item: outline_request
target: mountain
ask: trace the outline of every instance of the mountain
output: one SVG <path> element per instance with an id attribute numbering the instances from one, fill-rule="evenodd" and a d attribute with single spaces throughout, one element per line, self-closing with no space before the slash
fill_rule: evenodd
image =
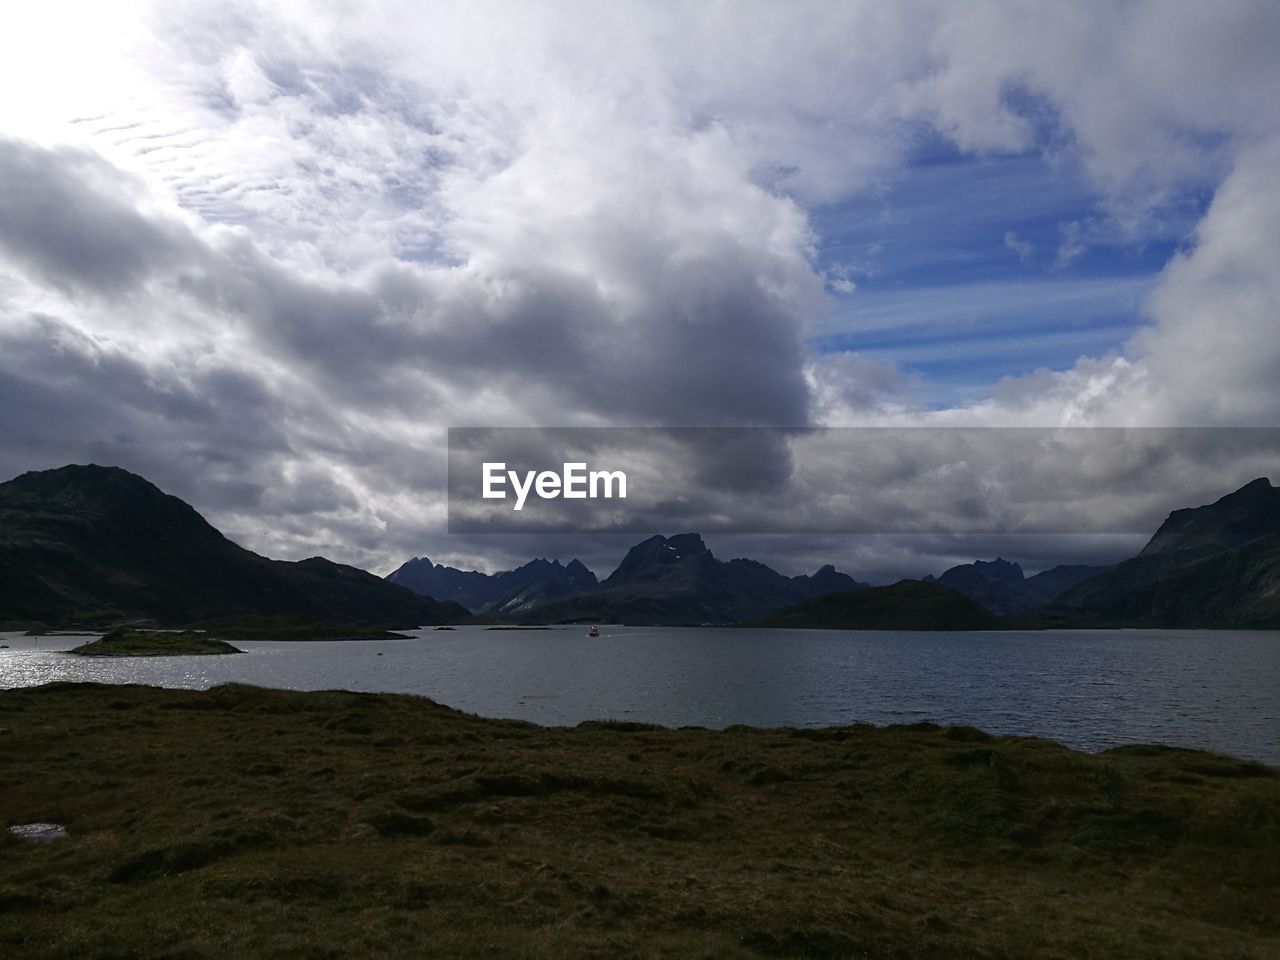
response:
<path id="1" fill-rule="evenodd" d="M 696 532 L 670 537 L 654 536 L 632 547 L 616 570 L 593 591 L 538 605 L 526 613 L 541 621 L 585 621 L 666 624 L 731 623 L 755 619 L 774 609 L 838 589 L 854 589 L 864 585 L 827 565 L 812 575 L 788 577 L 750 559 L 718 560 Z"/>
<path id="2" fill-rule="evenodd" d="M 436 564 L 426 557 L 413 557 L 385 578 L 389 582 L 406 588 L 420 595 L 456 602 L 473 611 L 479 609 L 493 598 L 490 576 L 478 571 L 464 571 L 454 568 Z"/>
<path id="3" fill-rule="evenodd" d="M 1077 583 L 1099 574 L 1108 569 L 1108 565 L 1069 564 L 1056 566 L 1027 578 L 1024 584 L 1030 588 L 1044 601 L 1052 600 Z"/>
<path id="4" fill-rule="evenodd" d="M 1212 555 L 1244 545 L 1264 536 L 1280 534 L 1280 490 L 1271 486 L 1268 478 L 1258 478 L 1210 505 L 1173 511 L 1137 557 L 1173 556 L 1181 560 Z"/>
<path id="5" fill-rule="evenodd" d="M 1077 584 L 1033 614 L 1047 625 L 1063 623 L 1091 626 L 1122 626 L 1204 628 L 1280 628 L 1280 491 L 1262 477 L 1209 505 L 1173 511 L 1138 555 Z"/>
<path id="6" fill-rule="evenodd" d="M 971 599 L 956 591 L 939 584 L 913 580 L 904 580 L 891 585 L 830 593 L 807 601 L 778 609 L 759 622 L 760 627 L 879 630 L 981 630 L 1004 629 L 1005 623 Z"/>
<path id="7" fill-rule="evenodd" d="M 544 559 L 536 559 L 512 571 L 498 575 L 494 578 L 501 591 L 498 597 L 484 607 L 486 612 L 507 616 L 518 616 L 556 599 L 594 590 L 598 585 L 597 576 L 576 559 L 563 566 L 556 560 L 549 562 Z"/>
<path id="8" fill-rule="evenodd" d="M 468 617 L 462 607 L 418 596 L 364 571 L 316 557 L 297 562 L 269 560 L 230 542 L 184 501 L 164 493 L 144 479 L 117 467 L 75 465 L 24 474 L 0 485 L 0 620 L 31 620 L 54 624 L 143 618 L 173 623 L 244 616 L 283 616 L 352 623 L 378 623 L 403 627 L 456 621 Z"/>
<path id="9" fill-rule="evenodd" d="M 974 600 L 991 612 L 1002 615 L 1022 612 L 1051 600 L 1074 583 L 1096 574 L 1106 568 L 1083 565 L 1062 565 L 1026 578 L 1020 565 L 998 557 L 992 561 L 976 561 L 950 568 L 937 578 L 926 577 L 923 582 L 936 582 L 957 591 Z"/>
<path id="10" fill-rule="evenodd" d="M 535 559 L 514 570 L 489 575 L 476 571 L 464 571 L 437 564 L 424 557 L 411 559 L 387 577 L 388 581 L 408 588 L 419 594 L 456 601 L 472 611 L 506 614 L 515 614 L 550 600 L 594 589 L 599 584 L 596 576 L 576 558 L 563 566 L 558 560 Z"/>

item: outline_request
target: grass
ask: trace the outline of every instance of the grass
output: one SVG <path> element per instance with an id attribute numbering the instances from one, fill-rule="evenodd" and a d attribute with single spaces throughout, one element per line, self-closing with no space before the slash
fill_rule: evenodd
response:
<path id="1" fill-rule="evenodd" d="M 70 837 L 43 845 L 0 834 L 0 955 L 26 958 L 427 957 L 1275 958 L 1280 947 L 1280 774 L 1260 764 L 1195 751 L 1135 746 L 1089 756 L 1043 740 L 990 736 L 967 727 L 673 730 L 633 723 L 597 722 L 563 729 L 475 718 L 415 697 L 334 692 L 298 693 L 229 685 L 202 692 L 79 683 L 0 692 L 0 812 L 7 824 L 49 820 L 67 825 Z"/>
<path id="2" fill-rule="evenodd" d="M 179 633 L 135 631 L 117 629 L 95 640 L 74 648 L 69 652 L 77 655 L 99 657 L 126 657 L 239 654 L 243 652 L 230 644 L 198 633 L 183 632 Z"/>

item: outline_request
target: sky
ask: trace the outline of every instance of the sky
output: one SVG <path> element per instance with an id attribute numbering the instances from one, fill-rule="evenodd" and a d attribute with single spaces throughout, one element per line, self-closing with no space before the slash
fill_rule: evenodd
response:
<path id="1" fill-rule="evenodd" d="M 449 426 L 1280 426 L 1280 269 L 1280 7 L 1269 0 L 1054 3 L 1007 2 L 405 3 L 50 3 L 6 10 L 0 40 L 0 302 L 0 477 L 81 461 L 123 465 L 188 501 L 236 541 L 274 558 L 322 555 L 385 574 L 411 555 L 495 571 L 536 555 L 579 556 L 605 574 L 634 537 L 447 534 L 445 432 Z M 1033 570 L 1062 560 L 1115 561 L 1141 545 L 1135 537 L 965 538 L 935 535 L 708 538 L 718 555 L 750 555 L 794 574 L 831 561 L 863 580 L 918 574 L 1001 550 Z M 1258 475 L 1249 463 L 1206 463 L 1157 493 L 1179 506 L 1211 499 Z"/>

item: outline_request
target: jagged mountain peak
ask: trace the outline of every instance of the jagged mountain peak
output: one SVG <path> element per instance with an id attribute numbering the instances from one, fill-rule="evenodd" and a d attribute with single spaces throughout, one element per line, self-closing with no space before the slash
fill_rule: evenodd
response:
<path id="1" fill-rule="evenodd" d="M 995 560 L 991 561 L 976 560 L 972 565 L 974 569 L 989 577 L 1006 582 L 1021 582 L 1024 578 L 1024 573 L 1019 563 L 1007 560 L 998 556 Z"/>
<path id="2" fill-rule="evenodd" d="M 666 576 L 665 570 L 674 565 L 687 562 L 712 562 L 714 558 L 698 533 L 685 533 L 668 537 L 657 535 L 650 537 L 632 547 L 614 572 L 604 582 L 613 585 L 634 580 L 645 580 Z"/>
<path id="3" fill-rule="evenodd" d="M 666 539 L 667 546 L 683 557 L 709 551 L 699 533 L 690 532 L 672 536 Z"/>
<path id="4" fill-rule="evenodd" d="M 594 588 L 598 582 L 594 574 L 576 558 L 564 565 L 559 559 L 538 557 L 515 568 L 490 575 L 476 571 L 465 571 L 446 566 L 409 561 L 388 576 L 388 580 L 402 585 L 422 595 L 455 600 L 473 611 L 502 609 L 516 598 L 522 603 Z"/>

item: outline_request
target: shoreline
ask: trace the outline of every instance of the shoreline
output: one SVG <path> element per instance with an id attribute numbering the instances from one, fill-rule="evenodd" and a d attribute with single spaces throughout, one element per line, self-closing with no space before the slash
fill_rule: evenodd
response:
<path id="1" fill-rule="evenodd" d="M 171 691 L 206 695 L 227 688 L 293 695 L 343 695 L 355 697 L 385 697 L 402 698 L 477 721 L 520 724 L 548 732 L 572 731 L 583 727 L 672 733 L 693 732 L 721 733 L 730 732 L 752 734 L 788 733 L 804 738 L 807 731 L 942 732 L 955 728 L 978 731 L 983 737 L 1043 743 L 1083 756 L 1100 757 L 1112 751 L 1132 749 L 1195 753 L 1265 768 L 1280 779 L 1280 764 L 1235 752 L 1156 741 L 1133 741 L 1095 748 L 1077 747 L 1051 736 L 1022 732 L 992 732 L 964 722 L 953 723 L 924 719 L 908 722 L 877 723 L 868 721 L 854 721 L 846 724 L 784 723 L 769 725 L 735 722 L 714 726 L 702 724 L 674 724 L 638 719 L 622 719 L 611 717 L 588 717 L 572 723 L 546 723 L 517 717 L 471 712 L 420 693 L 391 690 L 359 690 L 341 687 L 301 688 L 270 686 L 237 680 L 224 681 L 204 687 L 170 686 L 132 681 L 118 683 L 95 680 L 52 680 L 43 683 L 11 687 L 0 687 L 0 697 L 13 692 L 83 688 L 116 690 L 126 688 L 147 691 Z M 89 655 L 89 659 L 133 659 L 132 657 Z M 48 651 L 69 654 L 75 651 Z"/>
<path id="2" fill-rule="evenodd" d="M 799 719 L 760 724 L 747 720 L 723 720 L 682 722 L 637 718 L 628 712 L 626 717 L 579 715 L 571 720 L 543 720 L 516 712 L 504 713 L 463 709 L 427 692 L 396 688 L 360 689 L 338 686 L 293 687 L 260 683 L 252 679 L 229 678 L 212 681 L 206 686 L 168 685 L 130 678 L 119 682 L 76 677 L 0 687 L 0 696 L 7 692 L 65 686 L 105 687 L 110 688 L 136 687 L 144 690 L 206 692 L 228 686 L 288 694 L 335 693 L 362 696 L 405 697 L 482 720 L 525 723 L 547 731 L 570 730 L 583 724 L 635 724 L 663 731 L 702 730 L 717 732 L 732 729 L 760 732 L 825 729 L 835 729 L 845 726 L 876 730 L 919 727 L 977 726 L 993 736 L 1043 741 L 1088 756 L 1099 756 L 1111 750 L 1138 747 L 1201 752 L 1263 765 L 1280 771 L 1280 755 L 1273 749 L 1257 753 L 1202 741 L 1166 741 L 1138 738 L 1113 741 L 1087 737 L 1073 741 L 1053 732 L 1036 732 L 1031 726 L 1008 729 L 981 719 L 953 715 L 930 719 L 855 719 L 843 724 L 817 719 Z M 12 651 L 0 649 L 0 653 L 40 653 L 99 662 L 145 662 L 152 658 L 163 661 L 181 657 L 202 655 L 99 656 L 76 654 L 74 650 L 26 650 Z M 251 641 L 237 653 L 254 655 L 258 644 L 270 641 Z M 403 642 L 411 642 L 419 638 L 410 637 Z"/>

